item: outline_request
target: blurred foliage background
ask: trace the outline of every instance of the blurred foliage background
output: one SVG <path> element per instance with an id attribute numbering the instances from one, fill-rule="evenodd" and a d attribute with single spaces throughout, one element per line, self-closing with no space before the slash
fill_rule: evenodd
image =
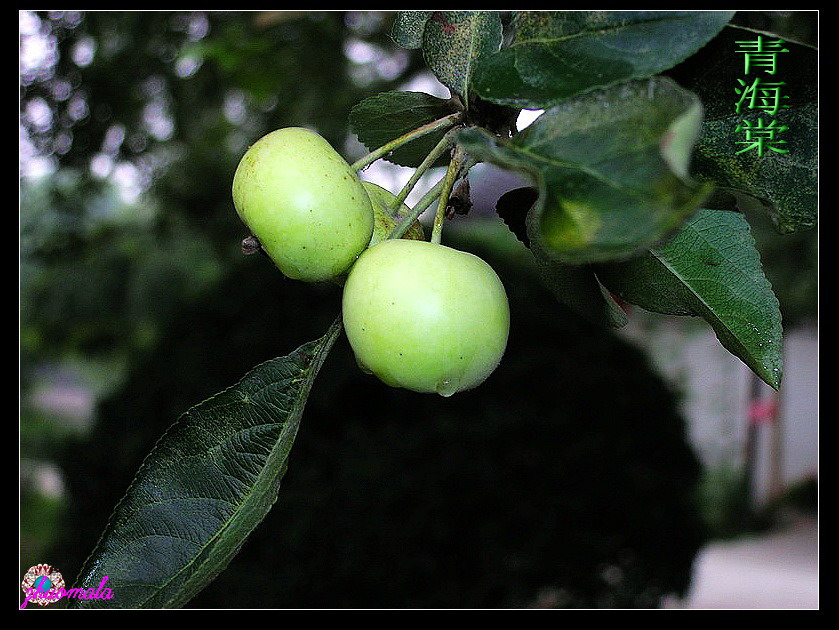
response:
<path id="1" fill-rule="evenodd" d="M 263 256 L 242 257 L 239 243 L 246 234 L 233 209 L 230 188 L 235 167 L 248 144 L 275 128 L 298 125 L 316 129 L 351 161 L 365 152 L 347 131 L 348 110 L 363 98 L 389 89 L 414 89 L 425 70 L 417 51 L 400 50 L 388 37 L 393 12 L 133 12 L 20 11 L 20 340 L 21 568 L 49 561 L 71 582 L 146 453 L 182 411 L 233 383 L 254 365 L 322 335 L 340 307 L 339 287 L 289 282 Z M 488 258 L 508 286 L 515 323 L 505 361 L 483 388 L 448 399 L 423 397 L 387 388 L 356 369 L 346 342 L 338 344 L 315 385 L 276 507 L 225 572 L 190 607 L 351 607 L 655 606 L 663 594 L 686 589 L 693 555 L 709 534 L 697 500 L 701 467 L 687 443 L 676 398 L 638 350 L 566 312 L 536 281 L 526 250 L 477 202 L 473 215 L 453 221 L 445 239 Z M 788 323 L 815 317 L 817 244 L 815 232 L 780 238 L 759 221 L 754 231 Z"/>

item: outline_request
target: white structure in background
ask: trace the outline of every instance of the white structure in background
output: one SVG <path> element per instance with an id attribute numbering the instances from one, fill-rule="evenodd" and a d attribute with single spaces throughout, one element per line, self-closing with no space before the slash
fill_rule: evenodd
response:
<path id="1" fill-rule="evenodd" d="M 818 522 L 811 518 L 802 518 L 783 530 L 775 530 L 764 536 L 712 542 L 700 552 L 695 562 L 691 587 L 685 599 L 669 598 L 665 603 L 665 608 L 701 609 L 819 609 Z"/>
<path id="2" fill-rule="evenodd" d="M 703 463 L 712 467 L 723 463 L 742 464 L 748 435 L 753 378 L 751 370 L 721 346 L 710 327 L 699 319 L 658 316 L 636 309 L 630 318 L 630 322 L 620 333 L 645 350 L 658 370 L 682 396 L 681 407 L 687 421 L 690 440 Z M 786 331 L 784 345 L 784 375 L 779 397 L 780 404 L 776 423 L 757 424 L 753 479 L 753 500 L 760 505 L 789 485 L 818 476 L 818 333 L 814 326 Z M 772 389 L 761 382 L 758 397 L 769 400 L 774 394 Z"/>

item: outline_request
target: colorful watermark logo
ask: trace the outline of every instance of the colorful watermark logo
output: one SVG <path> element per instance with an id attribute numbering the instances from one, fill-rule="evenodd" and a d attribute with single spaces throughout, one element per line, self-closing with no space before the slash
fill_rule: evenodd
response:
<path id="1" fill-rule="evenodd" d="M 64 597 L 90 600 L 91 599 L 111 599 L 113 595 L 112 590 L 104 585 L 108 582 L 108 576 L 104 576 L 98 588 L 77 588 L 65 589 L 65 583 L 61 573 L 48 564 L 39 564 L 29 568 L 25 574 L 21 583 L 21 587 L 25 597 L 19 608 L 24 609 L 31 602 L 43 606 L 55 603 Z"/>
<path id="2" fill-rule="evenodd" d="M 21 587 L 26 597 L 20 607 L 24 609 L 29 601 L 42 606 L 50 604 L 60 599 L 59 592 L 64 586 L 63 575 L 48 564 L 39 564 L 29 568 L 22 580 Z"/>

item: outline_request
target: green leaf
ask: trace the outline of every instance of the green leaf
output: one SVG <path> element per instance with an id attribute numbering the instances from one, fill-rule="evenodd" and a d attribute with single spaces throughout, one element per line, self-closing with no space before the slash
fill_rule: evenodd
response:
<path id="1" fill-rule="evenodd" d="M 540 242 L 538 236 L 531 240 L 531 249 L 541 281 L 559 300 L 577 314 L 601 326 L 620 328 L 627 324 L 628 320 L 626 314 L 609 293 L 600 283 L 591 265 L 567 265 L 552 259 Z"/>
<path id="2" fill-rule="evenodd" d="M 535 188 L 525 187 L 511 190 L 503 194 L 496 203 L 497 212 L 517 238 L 529 248 L 533 254 L 539 276 L 543 284 L 555 295 L 557 299 L 579 315 L 599 325 L 618 328 L 624 326 L 628 320 L 626 314 L 599 282 L 591 265 L 565 265 L 553 259 L 541 243 L 541 238 L 531 219 L 533 215 L 529 211 L 537 199 L 538 193 Z"/>
<path id="3" fill-rule="evenodd" d="M 510 140 L 503 140 L 474 127 L 457 133 L 457 139 L 474 158 L 529 174 L 539 191 L 539 197 L 531 212 L 535 215 L 543 243 L 555 260 L 568 264 L 581 264 L 631 256 L 653 245 L 675 231 L 699 205 L 711 186 L 698 186 L 684 177 L 691 146 L 702 114 L 698 99 L 665 77 L 655 77 L 586 94 L 549 109 L 530 126 Z"/>
<path id="4" fill-rule="evenodd" d="M 518 13 L 514 20 L 515 33 L 510 46 L 482 60 L 475 68 L 473 86 L 481 98 L 497 103 L 532 109 L 547 108 L 577 94 L 629 80 L 649 77 L 670 68 L 693 54 L 718 33 L 734 14 L 729 11 L 527 11 Z"/>
<path id="5" fill-rule="evenodd" d="M 709 323 L 723 346 L 749 366 L 758 376 L 775 389 L 781 385 L 783 356 L 781 315 L 778 301 L 763 271 L 759 255 L 745 217 L 741 213 L 719 210 L 701 209 L 667 243 L 629 261 L 596 266 L 599 279 L 616 295 L 628 302 L 654 312 L 678 315 L 699 315 Z"/>
<path id="6" fill-rule="evenodd" d="M 360 101 L 350 112 L 349 119 L 350 128 L 358 137 L 359 141 L 372 151 L 397 138 L 423 125 L 439 119 L 457 111 L 455 106 L 449 99 L 443 99 L 421 92 L 399 91 L 390 91 L 378 94 Z M 446 128 L 419 138 L 397 149 L 384 158 L 401 166 L 417 167 L 445 134 Z M 449 156 L 443 156 L 437 164 L 446 164 Z"/>
<path id="7" fill-rule="evenodd" d="M 426 23 L 431 16 L 432 11 L 402 11 L 397 14 L 391 29 L 391 37 L 399 46 L 409 49 L 416 49 L 421 48 L 423 39 L 423 33 Z"/>
<path id="8" fill-rule="evenodd" d="M 422 48 L 426 63 L 439 80 L 456 94 L 460 95 L 468 108 L 470 99 L 470 86 L 474 67 L 482 58 L 499 51 L 502 41 L 502 24 L 498 13 L 489 11 L 435 11 L 425 25 Z"/>
<path id="9" fill-rule="evenodd" d="M 697 94 L 707 109 L 693 160 L 693 173 L 697 179 L 714 182 L 720 189 L 731 193 L 742 200 L 741 206 L 757 205 L 769 214 L 779 232 L 784 233 L 813 228 L 817 225 L 818 197 L 818 75 L 818 52 L 808 46 L 787 42 L 783 46 L 788 52 L 778 53 L 776 74 L 745 74 L 743 55 L 737 53 L 739 41 L 754 41 L 758 34 L 742 28 L 728 27 L 696 55 L 668 72 L 679 84 Z M 761 82 L 781 82 L 782 102 L 788 106 L 773 114 L 741 106 L 741 114 L 736 113 L 736 105 L 740 97 L 734 89 L 744 90 L 739 81 L 753 82 L 757 75 Z M 775 146 L 790 151 L 783 154 L 767 149 L 761 157 L 754 149 L 738 154 L 745 146 L 737 143 L 745 140 L 744 133 L 736 128 L 745 120 L 754 125 L 760 117 L 765 124 L 775 120 L 776 127 L 784 126 L 788 129 L 776 135 L 786 143 Z"/>
<path id="10" fill-rule="evenodd" d="M 81 589 L 97 588 L 106 575 L 113 599 L 70 599 L 75 607 L 166 608 L 182 606 L 226 567 L 248 536 L 274 504 L 312 383 L 341 329 L 339 317 L 324 336 L 286 356 L 267 361 L 253 369 L 239 383 L 186 411 L 161 439 L 143 463 L 122 501 L 118 504 L 100 540 L 82 570 L 77 585 Z"/>

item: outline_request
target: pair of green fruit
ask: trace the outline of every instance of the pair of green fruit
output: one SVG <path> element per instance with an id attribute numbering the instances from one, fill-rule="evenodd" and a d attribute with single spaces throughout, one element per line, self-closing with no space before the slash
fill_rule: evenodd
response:
<path id="1" fill-rule="evenodd" d="M 423 240 L 422 227 L 417 223 L 400 239 L 387 239 L 391 231 L 410 211 L 405 205 L 394 214 L 390 211 L 396 199 L 389 191 L 360 179 L 347 163 L 317 132 L 293 126 L 267 134 L 248 149 L 237 168 L 233 183 L 233 198 L 237 213 L 284 275 L 304 281 L 323 281 L 346 275 L 342 303 L 343 326 L 360 368 L 375 375 L 388 385 L 448 396 L 481 384 L 497 366 L 504 352 L 509 330 L 509 309 L 505 290 L 498 276 L 486 262 L 471 254 Z"/>

